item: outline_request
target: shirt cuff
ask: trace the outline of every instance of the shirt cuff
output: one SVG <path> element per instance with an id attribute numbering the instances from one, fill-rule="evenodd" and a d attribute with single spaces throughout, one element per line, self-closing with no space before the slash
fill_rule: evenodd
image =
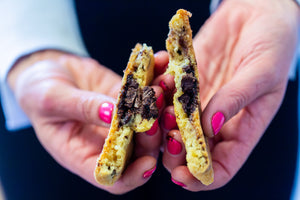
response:
<path id="1" fill-rule="evenodd" d="M 0 1 L 0 17 L 8 20 L 1 20 L 0 25 L 5 31 L 0 31 L 0 55 L 1 71 L 0 76 L 1 80 L 1 101 L 6 122 L 6 128 L 9 130 L 16 130 L 30 126 L 30 121 L 26 115 L 22 110 L 16 100 L 13 93 L 7 83 L 7 75 L 10 69 L 18 59 L 37 51 L 48 49 L 55 49 L 83 56 L 88 56 L 87 52 L 81 37 L 77 20 L 74 3 L 70 0 L 45 0 L 41 1 L 31 0 L 21 1 L 16 5 L 15 1 Z"/>
<path id="2" fill-rule="evenodd" d="M 63 43 L 58 40 L 56 45 L 56 42 L 52 42 L 47 44 L 42 42 L 38 42 L 30 47 L 24 48 L 24 50 L 19 53 L 16 53 L 16 57 L 10 61 L 9 67 L 6 68 L 6 71 L 3 72 L 3 78 L 1 78 L 1 101 L 4 114 L 5 118 L 5 123 L 7 130 L 12 131 L 16 131 L 31 126 L 30 120 L 24 112 L 18 103 L 12 91 L 7 82 L 7 75 L 10 69 L 18 59 L 24 56 L 29 55 L 40 50 L 51 49 L 59 50 L 78 55 L 83 56 L 87 56 L 88 54 L 84 48 L 77 48 L 80 46 L 73 45 L 77 43 L 71 44 Z"/>
<path id="3" fill-rule="evenodd" d="M 222 0 L 211 0 L 210 7 L 210 11 L 211 13 L 215 12 Z"/>

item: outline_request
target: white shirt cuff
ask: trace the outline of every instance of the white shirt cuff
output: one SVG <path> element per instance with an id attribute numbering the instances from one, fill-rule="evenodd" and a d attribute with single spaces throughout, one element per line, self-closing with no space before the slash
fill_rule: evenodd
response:
<path id="1" fill-rule="evenodd" d="M 12 0 L 2 0 L 0 3 L 0 18 L 5 20 L 0 20 L 0 26 L 2 30 L 0 33 L 0 41 L 1 83 L 1 100 L 6 121 L 6 126 L 8 130 L 16 130 L 31 125 L 29 120 L 18 104 L 6 81 L 7 74 L 15 62 L 21 57 L 40 50 L 47 49 L 56 49 L 84 56 L 88 55 L 81 37 L 78 25 L 73 1 L 69 0 L 45 0 L 41 1 L 31 0 L 16 1 Z"/>

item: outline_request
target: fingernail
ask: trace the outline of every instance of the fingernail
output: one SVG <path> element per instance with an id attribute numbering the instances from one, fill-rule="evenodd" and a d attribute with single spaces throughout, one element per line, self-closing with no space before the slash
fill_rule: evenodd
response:
<path id="1" fill-rule="evenodd" d="M 114 106 L 112 103 L 106 103 L 108 102 L 104 103 L 100 106 L 99 111 L 99 118 L 106 123 L 111 123 L 112 113 Z"/>
<path id="2" fill-rule="evenodd" d="M 175 128 L 177 128 L 176 117 L 173 115 L 169 113 L 165 112 L 163 118 L 163 127 L 167 130 L 171 130 Z"/>
<path id="3" fill-rule="evenodd" d="M 155 172 L 156 168 L 156 165 L 154 168 L 148 171 L 147 171 L 143 174 L 143 178 L 149 178 L 151 176 L 153 176 L 151 175 Z"/>
<path id="4" fill-rule="evenodd" d="M 163 98 L 164 100 L 163 95 L 163 93 L 161 93 L 159 97 L 158 97 L 156 101 L 156 105 L 158 109 L 162 108 L 163 104 Z"/>
<path id="5" fill-rule="evenodd" d="M 169 152 L 170 153 L 174 155 L 175 155 L 179 154 L 182 150 L 182 146 L 180 142 L 179 142 L 173 138 L 169 136 L 167 137 L 168 141 L 167 144 L 167 148 Z"/>
<path id="6" fill-rule="evenodd" d="M 219 112 L 218 112 L 213 115 L 211 123 L 212 123 L 212 127 L 214 135 L 217 135 L 222 127 L 225 121 L 225 117 L 223 113 Z"/>
<path id="7" fill-rule="evenodd" d="M 146 134 L 150 136 L 154 135 L 156 132 L 158 128 L 158 120 L 156 119 L 152 126 L 150 130 L 146 131 Z"/>
<path id="8" fill-rule="evenodd" d="M 182 187 L 186 187 L 186 185 L 182 183 L 175 180 L 171 177 L 172 182 Z"/>
<path id="9" fill-rule="evenodd" d="M 160 81 L 159 84 L 159 85 L 163 90 L 164 92 L 168 92 L 169 90 L 169 89 L 165 83 L 164 81 Z"/>

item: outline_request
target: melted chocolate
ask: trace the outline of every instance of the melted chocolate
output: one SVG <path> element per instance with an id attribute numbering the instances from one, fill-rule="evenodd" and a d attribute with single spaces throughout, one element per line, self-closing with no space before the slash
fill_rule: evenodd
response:
<path id="1" fill-rule="evenodd" d="M 150 87 L 147 86 L 142 89 L 137 86 L 139 86 L 135 79 L 134 79 L 132 74 L 127 75 L 127 80 L 125 85 L 122 91 L 119 104 L 118 105 L 118 111 L 117 113 L 120 120 L 119 123 L 119 127 L 129 123 L 132 119 L 133 118 L 135 113 L 140 114 L 141 114 L 143 119 L 157 118 L 158 116 L 158 110 L 156 106 L 156 99 L 154 90 Z"/>
<path id="2" fill-rule="evenodd" d="M 179 45 L 185 50 L 187 50 L 187 44 L 183 36 L 180 36 L 179 39 Z"/>
<path id="3" fill-rule="evenodd" d="M 184 67 L 183 66 L 183 71 L 187 73 L 187 74 L 192 73 L 192 75 L 196 75 L 194 74 L 194 70 L 191 65 L 189 65 Z"/>
<path id="4" fill-rule="evenodd" d="M 142 116 L 144 119 L 157 118 L 158 116 L 158 110 L 156 104 L 155 91 L 150 87 L 147 86 L 143 88 L 142 103 L 142 112 L 140 112 Z"/>
<path id="5" fill-rule="evenodd" d="M 182 80 L 181 81 L 181 86 L 183 93 L 178 99 L 179 101 L 182 105 L 183 109 L 188 116 L 190 116 L 190 114 L 194 112 L 194 111 L 198 105 L 198 82 L 195 76 L 194 75 L 194 71 L 192 67 L 191 66 L 187 66 L 182 69 L 187 73 L 187 74 L 183 76 Z"/>

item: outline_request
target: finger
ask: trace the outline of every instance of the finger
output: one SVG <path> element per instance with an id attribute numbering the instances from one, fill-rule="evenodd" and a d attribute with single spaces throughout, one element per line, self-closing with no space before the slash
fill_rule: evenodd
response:
<path id="1" fill-rule="evenodd" d="M 164 152 L 167 142 L 166 137 L 167 139 L 167 134 L 168 134 L 170 130 L 177 129 L 178 129 L 177 122 L 176 124 L 176 119 L 174 111 L 174 106 L 167 106 L 163 111 L 161 118 L 161 125 L 160 127 L 162 132 L 162 136 L 163 140 L 162 141 L 161 148 L 160 148 L 162 152 Z"/>
<path id="2" fill-rule="evenodd" d="M 208 103 L 202 114 L 202 123 L 204 131 L 207 136 L 212 137 L 218 134 L 225 122 L 229 120 L 234 116 L 242 109 L 248 105 L 256 99 L 267 93 L 275 92 L 273 86 L 274 80 L 271 80 L 267 77 L 273 77 L 272 72 L 268 72 L 268 69 L 258 67 L 251 68 L 244 68 L 239 72 L 235 76 L 232 80 L 219 89 L 213 96 Z"/>
<path id="3" fill-rule="evenodd" d="M 93 92 L 77 89 L 70 86 L 65 86 L 54 91 L 46 92 L 42 98 L 40 105 L 40 109 L 43 113 L 45 115 L 53 117 L 53 120 L 61 121 L 66 120 L 76 120 L 81 122 L 103 126 L 107 128 L 110 124 L 113 111 L 116 100 L 110 97 Z"/>
<path id="4" fill-rule="evenodd" d="M 222 187 L 223 186 L 230 181 L 237 172 L 241 167 L 248 157 L 252 149 L 251 145 L 245 145 L 245 142 L 235 141 L 229 141 L 227 142 L 221 142 L 216 145 L 212 153 L 212 159 L 213 157 L 212 163 L 214 174 L 214 182 L 208 186 L 204 185 L 191 174 L 186 166 L 179 166 L 174 169 L 171 174 L 174 183 L 183 187 L 188 190 L 193 191 L 199 191 L 210 190 Z"/>
<path id="5" fill-rule="evenodd" d="M 70 73 L 73 79 L 76 83 L 76 87 L 85 90 L 97 92 L 115 98 L 117 98 L 119 91 L 121 87 L 121 77 L 112 71 L 108 68 L 100 64 L 96 61 L 90 58 L 83 58 L 75 56 L 62 56 L 59 61 L 61 67 L 66 68 L 68 73 Z"/>
<path id="6" fill-rule="evenodd" d="M 166 103 L 168 105 L 172 104 L 173 99 L 173 95 L 175 91 L 175 87 L 174 76 L 173 76 L 169 74 L 165 74 L 167 75 L 162 75 L 158 76 L 153 82 L 153 86 L 154 85 L 160 86 L 163 90 Z"/>
<path id="7" fill-rule="evenodd" d="M 219 170 L 215 170 L 215 175 L 214 173 L 215 179 L 215 180 L 219 180 L 217 183 L 216 181 L 212 183 L 213 184 L 207 186 L 203 184 L 191 174 L 186 166 L 181 165 L 181 166 L 176 167 L 172 172 L 171 175 L 171 179 L 173 183 L 177 185 L 182 187 L 187 190 L 196 192 L 197 191 L 205 191 L 214 189 L 218 188 L 222 186 L 230 180 L 226 175 L 226 179 L 225 181 L 225 177 L 220 177 L 224 174 L 220 174 L 217 172 L 221 172 Z M 222 179 L 222 184 L 220 184 L 221 182 Z M 219 167 L 219 166 L 220 165 L 216 166 Z"/>
<path id="8" fill-rule="evenodd" d="M 81 167 L 81 169 L 90 169 L 88 170 L 83 170 L 83 172 L 79 174 L 81 176 L 94 185 L 110 192 L 110 193 L 117 194 L 123 194 L 136 188 L 146 183 L 151 177 L 154 173 L 156 169 L 156 165 L 157 161 L 156 159 L 150 156 L 144 156 L 137 159 L 133 162 L 129 164 L 119 180 L 112 186 L 106 186 L 100 185 L 98 184 L 93 176 L 95 160 L 98 159 L 95 157 L 97 156 L 89 158 L 85 163 L 84 161 L 84 167 L 86 168 Z"/>
<path id="9" fill-rule="evenodd" d="M 165 138 L 166 142 L 165 143 L 165 149 L 163 155 L 163 164 L 168 171 L 170 172 L 175 168 L 178 166 L 183 165 L 186 163 L 185 157 L 186 153 L 183 142 L 182 141 L 180 133 L 178 130 L 173 130 L 168 133 L 167 138 Z"/>
<path id="10" fill-rule="evenodd" d="M 158 157 L 159 152 L 159 148 L 161 144 L 161 131 L 159 127 L 159 123 L 157 118 L 156 120 L 152 126 L 151 129 L 143 133 L 139 133 L 135 134 L 135 143 L 136 141 L 135 150 L 135 156 L 138 157 L 148 155 L 152 156 L 156 158 Z M 152 87 L 155 91 L 155 95 L 157 99 L 157 106 L 158 108 L 160 104 L 160 110 L 162 110 L 163 101 L 162 104 L 158 102 L 159 97 L 163 100 L 163 92 L 161 88 L 157 86 L 152 86 Z"/>
<path id="11" fill-rule="evenodd" d="M 233 48 L 231 48 L 236 42 L 240 38 L 238 38 L 243 27 L 244 21 L 248 19 L 247 16 L 241 13 L 245 13 L 245 8 L 237 5 L 239 9 L 234 15 L 226 9 L 222 8 L 225 7 L 231 6 L 229 1 L 225 4 L 221 4 L 216 12 L 211 15 L 195 36 L 193 40 L 193 44 L 196 58 L 200 72 L 202 70 L 207 70 L 207 67 L 211 65 L 213 59 L 213 62 L 219 62 L 219 60 L 224 60 L 224 56 L 229 56 L 232 52 L 228 52 Z M 226 20 L 230 20 L 230 24 L 234 24 L 234 26 L 230 26 L 228 21 Z M 222 32 L 222 34 L 218 33 Z"/>
<path id="12" fill-rule="evenodd" d="M 163 74 L 165 72 L 168 65 L 169 59 L 168 53 L 165 51 L 160 51 L 156 53 L 155 54 L 155 76 L 157 76 Z"/>
<path id="13" fill-rule="evenodd" d="M 139 157 L 147 155 L 152 156 L 156 158 L 158 158 L 160 145 L 161 145 L 161 140 L 162 136 L 161 131 L 159 127 L 158 120 L 156 120 L 153 125 L 151 129 L 148 132 L 140 133 L 135 134 L 135 140 L 136 144 L 134 153 L 135 155 L 135 157 Z"/>
<path id="14" fill-rule="evenodd" d="M 161 87 L 154 85 L 150 87 L 154 88 L 153 89 L 155 93 L 156 101 L 156 105 L 159 110 L 159 116 L 161 115 L 161 111 L 162 113 L 164 106 L 165 108 L 164 93 Z"/>
<path id="15" fill-rule="evenodd" d="M 118 194 L 122 194 L 129 191 L 134 189 L 146 183 L 150 178 L 155 171 L 156 167 L 156 159 L 150 156 L 144 156 L 137 159 L 127 167 L 119 181 L 115 182 L 114 189 L 113 193 Z"/>
<path id="16" fill-rule="evenodd" d="M 161 121 L 161 127 L 164 134 L 167 134 L 170 130 L 177 129 L 178 129 L 177 122 L 176 124 L 176 119 L 174 110 L 174 106 L 169 106 L 165 108 L 162 114 Z"/>

